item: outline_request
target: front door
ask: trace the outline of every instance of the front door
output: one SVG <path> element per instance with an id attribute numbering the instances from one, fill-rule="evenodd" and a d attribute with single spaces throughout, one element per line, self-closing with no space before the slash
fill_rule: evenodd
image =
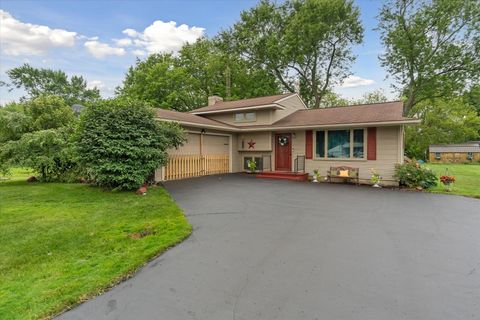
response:
<path id="1" fill-rule="evenodd" d="M 291 133 L 284 133 L 280 134 L 275 134 L 275 171 L 291 171 L 291 159 L 292 149 L 291 142 L 292 144 L 291 137 Z"/>

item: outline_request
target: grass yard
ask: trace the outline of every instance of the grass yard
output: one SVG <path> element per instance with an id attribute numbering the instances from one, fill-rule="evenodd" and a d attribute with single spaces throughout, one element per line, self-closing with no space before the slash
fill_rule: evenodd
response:
<path id="1" fill-rule="evenodd" d="M 431 189 L 430 192 L 441 193 L 445 193 L 463 195 L 478 198 L 480 198 L 480 165 L 476 164 L 426 164 L 426 166 L 434 170 L 439 177 L 446 174 L 446 170 L 448 167 L 448 175 L 452 175 L 456 177 L 456 181 L 453 185 L 451 192 L 445 192 L 443 184 L 439 181 L 437 186 Z"/>
<path id="2" fill-rule="evenodd" d="M 181 211 L 163 188 L 151 188 L 146 196 L 140 196 L 130 192 L 112 192 L 82 184 L 30 183 L 17 180 L 20 174 L 23 180 L 30 174 L 19 168 L 10 181 L 0 182 L 0 319 L 36 319 L 47 318 L 61 311 L 101 292 L 111 285 L 125 278 L 148 260 L 187 237 L 191 231 L 191 227 Z"/>

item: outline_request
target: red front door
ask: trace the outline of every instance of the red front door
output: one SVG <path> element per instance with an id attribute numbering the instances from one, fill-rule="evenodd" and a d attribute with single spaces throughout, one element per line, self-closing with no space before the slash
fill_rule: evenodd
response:
<path id="1" fill-rule="evenodd" d="M 275 171 L 291 171 L 291 159 L 292 149 L 291 133 L 283 133 L 281 134 L 275 134 Z"/>

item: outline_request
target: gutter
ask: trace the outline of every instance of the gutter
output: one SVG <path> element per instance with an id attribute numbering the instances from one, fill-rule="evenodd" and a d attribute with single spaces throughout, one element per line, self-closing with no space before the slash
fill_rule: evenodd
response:
<path id="1" fill-rule="evenodd" d="M 362 127 L 394 126 L 399 125 L 419 124 L 422 121 L 418 119 L 390 121 L 375 122 L 353 123 L 342 124 L 320 125 L 289 126 L 271 126 L 255 128 L 243 128 L 239 126 L 235 127 L 228 127 L 205 124 L 201 124 L 197 123 L 182 121 L 167 119 L 156 118 L 156 120 L 161 121 L 177 122 L 182 125 L 201 128 L 205 128 L 218 130 L 232 132 L 246 132 L 271 131 L 292 130 L 315 129 L 343 128 Z"/>

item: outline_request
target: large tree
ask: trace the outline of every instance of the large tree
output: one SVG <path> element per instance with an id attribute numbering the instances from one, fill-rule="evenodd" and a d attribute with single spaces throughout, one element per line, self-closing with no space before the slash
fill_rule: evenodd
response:
<path id="1" fill-rule="evenodd" d="M 291 92 L 296 90 L 295 83 L 300 82 L 300 93 L 302 97 L 309 106 L 317 108 L 321 106 L 325 95 L 329 93 L 334 85 L 339 84 L 350 74 L 350 65 L 355 59 L 352 50 L 352 46 L 361 43 L 363 38 L 363 28 L 361 24 L 359 10 L 351 0 L 288 0 L 281 4 L 277 4 L 268 0 L 262 0 L 257 6 L 241 13 L 241 20 L 228 30 L 221 33 L 220 37 L 227 47 L 270 72 L 280 81 L 285 89 Z"/>
<path id="2" fill-rule="evenodd" d="M 89 89 L 85 79 L 81 76 L 74 75 L 69 78 L 66 73 L 60 70 L 55 70 L 40 68 L 35 68 L 26 63 L 21 66 L 11 69 L 6 72 L 10 79 L 10 83 L 1 83 L 13 90 L 14 88 L 26 90 L 27 96 L 21 98 L 22 101 L 36 98 L 42 95 L 55 95 L 63 98 L 68 105 L 79 103 L 90 103 L 96 101 L 101 98 L 97 88 Z"/>
<path id="3" fill-rule="evenodd" d="M 404 110 L 405 114 L 410 114 L 413 106 L 425 100 L 455 95 L 468 86 L 469 81 L 479 77 L 480 71 L 480 2 L 476 0 L 391 0 L 382 7 L 379 17 L 379 27 L 383 44 L 386 52 L 380 56 L 382 64 L 395 81 L 395 88 L 402 92 L 406 100 Z"/>
<path id="4" fill-rule="evenodd" d="M 205 105 L 209 95 L 220 95 L 227 100 L 253 97 L 279 93 L 279 88 L 275 78 L 261 68 L 255 67 L 235 54 L 228 54 L 220 49 L 219 45 L 210 40 L 203 38 L 192 44 L 186 44 L 177 55 L 167 54 L 152 54 L 144 60 L 137 60 L 137 64 L 129 69 L 122 85 L 116 90 L 119 95 L 146 101 L 157 107 L 174 109 L 180 111 L 186 111 Z"/>

